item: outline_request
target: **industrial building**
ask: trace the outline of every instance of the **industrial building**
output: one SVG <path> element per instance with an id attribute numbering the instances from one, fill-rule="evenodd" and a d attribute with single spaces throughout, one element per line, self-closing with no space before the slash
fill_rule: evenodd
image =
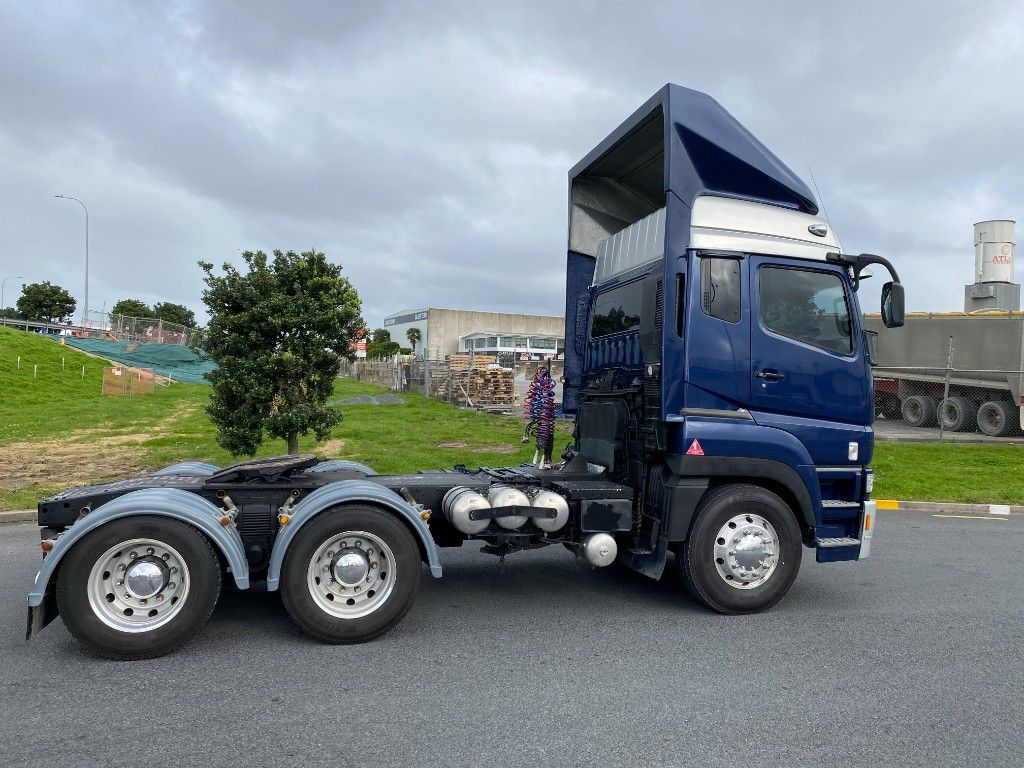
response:
<path id="1" fill-rule="evenodd" d="M 564 350 L 564 317 L 437 308 L 403 310 L 384 318 L 383 327 L 390 332 L 392 340 L 409 347 L 408 330 L 418 328 L 421 339 L 415 350 L 415 355 L 422 357 L 438 358 L 471 350 L 481 354 L 495 354 L 504 362 L 510 362 L 514 359 L 544 359 L 548 356 L 559 356 Z"/>

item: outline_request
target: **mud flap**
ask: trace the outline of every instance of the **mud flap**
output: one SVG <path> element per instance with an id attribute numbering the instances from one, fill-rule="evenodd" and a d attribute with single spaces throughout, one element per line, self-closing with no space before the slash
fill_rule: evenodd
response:
<path id="1" fill-rule="evenodd" d="M 47 589 L 41 604 L 37 606 L 29 606 L 27 615 L 26 640 L 38 633 L 58 616 L 55 592 L 52 582 Z"/>
<path id="2" fill-rule="evenodd" d="M 659 580 L 664 572 L 668 550 L 668 540 L 664 537 L 660 537 L 654 551 L 644 552 L 624 551 L 619 558 L 620 562 L 627 567 L 654 580 Z"/>

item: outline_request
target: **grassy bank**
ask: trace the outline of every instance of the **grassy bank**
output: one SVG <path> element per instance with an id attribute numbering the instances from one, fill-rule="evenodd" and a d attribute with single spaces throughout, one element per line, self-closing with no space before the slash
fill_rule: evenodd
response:
<path id="1" fill-rule="evenodd" d="M 104 362 L 37 335 L 0 327 L 0 510 L 31 508 L 40 497 L 75 484 L 110 480 L 187 459 L 201 459 L 224 466 L 236 460 L 216 444 L 215 431 L 204 410 L 210 392 L 206 385 L 177 384 L 137 398 L 105 397 L 99 392 Z M 327 441 L 300 440 L 300 450 L 326 457 L 343 457 L 367 463 L 381 472 L 401 472 L 452 466 L 456 463 L 497 466 L 518 464 L 533 457 L 533 447 L 520 444 L 521 419 L 459 410 L 418 395 L 402 395 L 403 405 L 339 405 L 344 419 Z M 1010 445 L 883 443 L 875 444 L 876 498 L 989 503 L 1024 503 L 1024 448 Z M 385 392 L 381 388 L 348 380 L 337 381 L 336 398 Z M 267 441 L 258 455 L 279 455 L 287 450 L 283 441 Z M 556 453 L 571 439 L 563 425 L 556 437 Z"/>
<path id="2" fill-rule="evenodd" d="M 130 398 L 102 396 L 100 389 L 104 361 L 83 354 L 38 335 L 0 328 L 0 510 L 33 507 L 38 498 L 76 484 L 109 480 L 191 458 L 226 465 L 237 460 L 215 444 L 215 429 L 204 411 L 210 387 L 177 383 L 168 388 L 158 387 L 152 395 Z M 405 394 L 401 405 L 338 405 L 345 419 L 323 443 L 308 437 L 300 440 L 300 450 L 332 458 L 343 457 L 367 463 L 381 472 L 402 472 L 464 463 L 477 466 L 518 464 L 533 457 L 533 446 L 521 444 L 521 419 L 455 409 L 442 402 Z M 335 398 L 386 392 L 382 388 L 341 379 L 335 386 Z M 285 454 L 284 440 L 266 441 L 258 455 Z M 563 428 L 555 437 L 558 453 L 570 437 Z"/>

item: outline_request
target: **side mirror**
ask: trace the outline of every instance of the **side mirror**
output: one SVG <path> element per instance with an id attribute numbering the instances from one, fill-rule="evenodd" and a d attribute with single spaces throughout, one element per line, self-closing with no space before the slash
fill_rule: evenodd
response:
<path id="1" fill-rule="evenodd" d="M 905 308 L 904 289 L 901 283 L 889 281 L 882 286 L 881 297 L 881 312 L 883 324 L 888 328 L 903 327 L 905 320 Z"/>
<path id="2" fill-rule="evenodd" d="M 878 332 L 873 330 L 864 329 L 863 332 L 865 354 L 868 364 L 873 367 L 877 365 L 877 356 Z"/>

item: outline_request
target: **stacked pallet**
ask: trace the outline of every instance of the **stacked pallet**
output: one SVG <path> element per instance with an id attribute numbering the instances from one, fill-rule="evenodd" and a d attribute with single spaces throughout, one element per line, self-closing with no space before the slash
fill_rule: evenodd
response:
<path id="1" fill-rule="evenodd" d="M 491 367 L 483 370 L 474 370 L 470 381 L 469 396 L 477 406 L 515 406 L 517 398 L 513 370 L 497 367 Z"/>
<path id="2" fill-rule="evenodd" d="M 518 404 L 513 370 L 498 367 L 494 355 L 450 355 L 447 359 L 447 373 L 436 381 L 434 395 L 459 405 L 488 409 L 512 409 Z"/>

